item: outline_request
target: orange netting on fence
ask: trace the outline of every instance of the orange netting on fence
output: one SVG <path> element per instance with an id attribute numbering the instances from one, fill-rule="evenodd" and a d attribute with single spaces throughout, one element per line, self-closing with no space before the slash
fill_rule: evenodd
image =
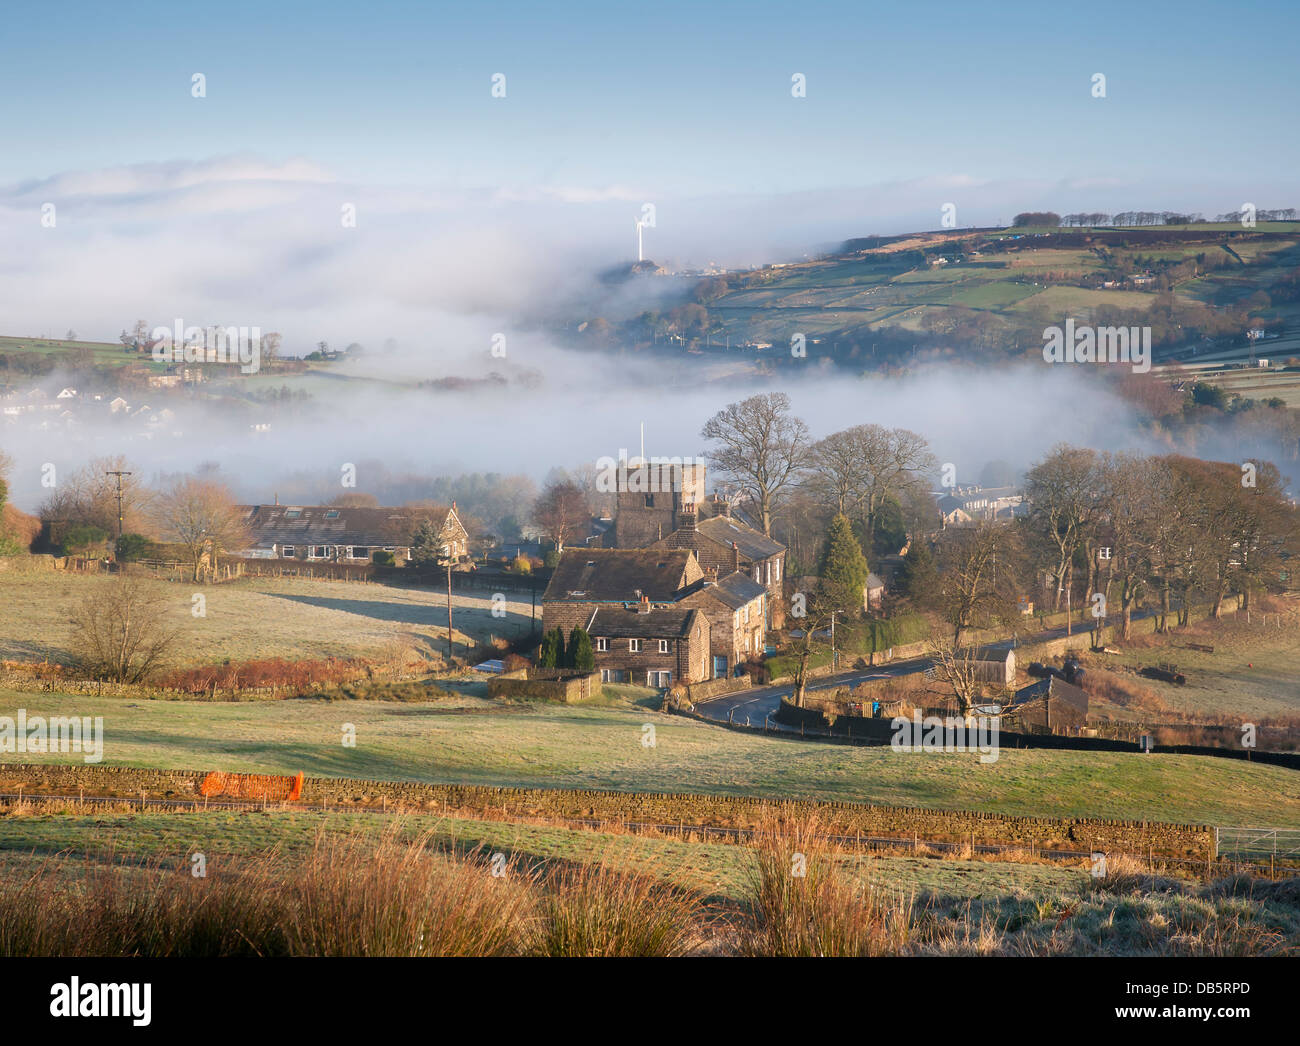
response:
<path id="1" fill-rule="evenodd" d="M 301 796 L 304 778 L 301 772 L 294 776 L 210 772 L 203 779 L 199 788 L 200 794 L 206 796 L 218 795 L 239 798 L 285 801 L 298 800 Z"/>

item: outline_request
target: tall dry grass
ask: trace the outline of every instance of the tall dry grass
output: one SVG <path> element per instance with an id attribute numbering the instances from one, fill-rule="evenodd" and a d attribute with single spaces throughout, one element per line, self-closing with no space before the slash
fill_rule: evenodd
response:
<path id="1" fill-rule="evenodd" d="M 431 852 L 428 835 L 405 841 L 392 829 L 380 839 L 317 837 L 309 854 L 291 858 L 275 850 L 239 860 L 233 868 L 214 858 L 203 878 L 194 877 L 188 860 L 176 866 L 104 856 L 78 863 L 66 857 L 48 859 L 22 880 L 0 875 L 0 956 L 127 956 L 179 957 L 328 955 L 337 956 L 504 955 L 519 952 L 518 926 L 528 922 L 534 901 L 528 884 L 517 875 L 494 877 L 481 854 L 459 859 Z"/>
<path id="2" fill-rule="evenodd" d="M 191 875 L 191 863 L 142 862 L 109 854 L 79 860 L 63 855 L 51 857 L 20 877 L 0 867 L 0 956 L 146 956 L 169 957 L 258 956 L 665 956 L 686 954 L 701 947 L 702 908 L 699 899 L 660 880 L 603 864 L 537 870 L 476 850 L 463 855 L 436 851 L 428 833 L 405 839 L 396 824 L 379 837 L 317 835 L 308 854 L 291 856 L 276 850 L 238 860 L 233 866 L 214 858 L 201 879 Z"/>
<path id="3" fill-rule="evenodd" d="M 700 951 L 704 944 L 702 903 L 696 896 L 669 883 L 604 863 L 569 866 L 552 873 L 545 882 L 530 950 L 534 954 L 555 957 L 673 957 Z"/>
<path id="4" fill-rule="evenodd" d="M 1272 883 L 1243 876 L 1203 884 L 1168 877 L 1138 861 L 1112 856 L 1103 879 L 1080 878 L 1079 888 L 1029 896 L 1010 890 L 977 899 L 909 894 L 862 875 L 861 859 L 832 847 L 813 821 L 778 816 L 762 827 L 752 858 L 747 904 L 713 905 L 676 883 L 672 869 L 641 870 L 615 860 L 530 866 L 517 859 L 496 860 L 482 848 L 465 852 L 436 849 L 429 834 L 411 834 L 395 823 L 381 836 L 319 834 L 305 854 L 271 851 L 237 860 L 213 856 L 204 878 L 193 877 L 189 860 L 173 863 L 106 854 L 83 858 L 65 855 L 0 863 L 0 956 L 568 956 L 603 957 L 714 954 L 784 956 L 1148 954 L 1283 955 L 1300 953 L 1300 881 Z"/>
<path id="5" fill-rule="evenodd" d="M 880 886 L 850 879 L 839 866 L 838 856 L 812 818 L 774 819 L 760 827 L 751 874 L 752 924 L 740 937 L 739 950 L 742 954 L 789 957 L 832 956 L 868 956 L 897 954 L 905 948 L 915 929 L 911 900 L 888 893 Z"/>

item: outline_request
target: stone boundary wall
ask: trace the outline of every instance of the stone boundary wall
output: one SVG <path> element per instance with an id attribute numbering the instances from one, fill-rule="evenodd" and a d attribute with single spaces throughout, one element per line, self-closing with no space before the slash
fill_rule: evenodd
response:
<path id="1" fill-rule="evenodd" d="M 72 695 L 117 697 L 164 701 L 225 702 L 308 699 L 333 689 L 337 686 L 368 682 L 395 684 L 423 679 L 430 675 L 428 671 L 413 672 L 381 665 L 370 665 L 342 683 L 314 683 L 304 690 L 290 686 L 225 688 L 215 687 L 208 691 L 198 692 L 143 683 L 135 684 L 67 677 L 41 678 L 29 672 L 0 670 L 0 688 L 29 693 L 64 693 Z"/>
<path id="2" fill-rule="evenodd" d="M 509 815 L 754 829 L 776 818 L 815 816 L 821 829 L 834 834 L 950 842 L 998 843 L 1048 850 L 1101 851 L 1208 860 L 1215 856 L 1215 830 L 1205 826 L 1083 818 L 1012 817 L 999 814 L 807 800 L 773 800 L 750 797 L 448 785 L 327 778 L 305 778 L 301 804 L 324 803 L 369 808 L 392 802 L 433 811 L 481 811 Z M 75 795 L 83 787 L 88 794 L 134 798 L 197 798 L 205 772 L 96 766 L 42 765 L 0 763 L 0 792 L 15 792 L 21 784 L 30 793 Z"/>
<path id="3" fill-rule="evenodd" d="M 37 573 L 52 572 L 65 569 L 67 559 L 46 554 L 36 554 L 34 555 L 0 556 L 0 573 L 8 572 L 17 573 Z"/>
<path id="4" fill-rule="evenodd" d="M 902 660 L 908 660 L 925 655 L 930 645 L 930 641 L 925 640 L 897 646 L 885 650 L 877 651 L 873 663 L 869 655 L 861 654 L 853 654 L 840 650 L 840 668 L 834 669 L 829 665 L 809 669 L 808 679 L 818 679 L 833 675 L 856 670 L 859 661 L 865 667 L 876 667 Z M 792 685 L 794 681 L 792 673 L 774 678 L 762 686 L 781 686 Z"/>
<path id="5" fill-rule="evenodd" d="M 510 698 L 555 701 L 565 703 L 578 703 L 590 700 L 600 690 L 599 673 L 575 674 L 571 672 L 561 673 L 556 670 L 538 669 L 526 669 L 494 676 L 488 680 L 488 697 L 493 698 Z"/>
<path id="6" fill-rule="evenodd" d="M 686 687 L 688 700 L 693 704 L 710 700 L 731 693 L 753 688 L 755 684 L 750 676 L 743 675 L 738 677 L 724 677 L 693 684 Z"/>

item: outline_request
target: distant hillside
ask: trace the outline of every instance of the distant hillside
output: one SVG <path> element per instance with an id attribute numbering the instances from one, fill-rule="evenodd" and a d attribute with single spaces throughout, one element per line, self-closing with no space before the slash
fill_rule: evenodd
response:
<path id="1" fill-rule="evenodd" d="M 1043 328 L 1072 317 L 1081 322 L 1150 326 L 1157 356 L 1248 346 L 1246 331 L 1259 330 L 1281 339 L 1274 352 L 1300 356 L 1300 222 L 1261 222 L 1251 230 L 1234 223 L 1108 228 L 1018 228 L 940 231 L 847 240 L 835 253 L 812 261 L 715 274 L 691 283 L 676 304 L 652 306 L 622 323 L 586 315 L 572 325 L 588 324 L 577 338 L 604 347 L 709 355 L 747 353 L 768 367 L 792 362 L 791 338 L 802 333 L 808 357 L 861 370 L 903 365 L 916 358 L 958 350 L 970 357 L 1013 358 L 1040 353 Z"/>

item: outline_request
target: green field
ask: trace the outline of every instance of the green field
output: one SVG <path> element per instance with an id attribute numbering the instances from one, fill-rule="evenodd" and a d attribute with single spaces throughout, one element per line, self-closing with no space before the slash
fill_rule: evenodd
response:
<path id="1" fill-rule="evenodd" d="M 276 848 L 290 856 L 307 856 L 318 834 L 379 837 L 393 823 L 402 836 L 413 838 L 427 832 L 442 849 L 499 852 L 530 862 L 570 861 L 611 864 L 671 880 L 714 900 L 739 901 L 745 896 L 753 852 L 746 846 L 599 832 L 553 826 L 436 816 L 405 815 L 398 819 L 375 814 L 285 812 L 241 813 L 202 811 L 181 814 L 75 813 L 8 815 L 0 807 L 0 869 L 59 853 L 187 861 L 191 855 L 202 852 L 215 873 L 223 862 Z M 1081 889 L 1088 877 L 1084 868 L 1065 865 L 845 854 L 842 864 L 865 879 L 880 879 L 906 891 L 962 898 L 989 898 Z"/>
<path id="2" fill-rule="evenodd" d="M 1223 824 L 1261 823 L 1300 828 L 1300 774 L 1279 768 L 1206 757 L 1004 749 L 997 763 L 981 764 L 975 754 L 896 753 L 887 748 L 857 748 L 746 733 L 654 711 L 659 699 L 650 691 L 624 691 L 602 706 L 511 705 L 465 708 L 370 701 L 293 700 L 237 703 L 114 699 L 0 690 L 0 714 L 104 716 L 105 764 L 182 769 L 244 771 L 469 784 L 753 795 L 772 798 L 813 798 L 1044 816 L 1080 816 Z M 7 755 L 5 761 L 68 762 L 68 755 Z M 343 724 L 355 725 L 356 748 L 341 746 Z M 656 747 L 641 744 L 646 722 L 656 728 Z"/>
<path id="3" fill-rule="evenodd" d="M 130 363 L 144 363 L 154 367 L 163 366 L 155 363 L 150 356 L 127 349 L 119 342 L 108 342 L 70 341 L 52 338 L 12 336 L 0 336 L 0 354 L 21 353 L 57 356 L 74 356 L 88 355 L 94 364 L 100 366 L 123 366 Z"/>
<path id="4" fill-rule="evenodd" d="M 1250 234 L 1231 223 L 1195 225 L 1188 230 L 1224 234 L 1212 242 L 1146 242 L 1150 229 L 1135 231 L 1145 238 L 1128 242 L 1125 230 L 1097 230 L 1097 246 L 1041 246 L 1037 234 L 1076 234 L 1084 229 L 1008 229 L 1001 233 L 918 233 L 906 240 L 860 253 L 793 264 L 744 278 L 727 293 L 706 304 L 734 341 L 784 341 L 793 329 L 821 336 L 892 326 L 921 331 L 936 310 L 958 305 L 987 313 L 1012 329 L 1041 314 L 1064 316 L 1100 306 L 1147 310 L 1158 300 L 1154 286 L 1147 291 L 1087 288 L 1047 282 L 1048 276 L 1075 279 L 1108 271 L 1109 258 L 1130 255 L 1177 263 L 1204 253 L 1226 255 L 1225 244 L 1250 265 L 1236 264 L 1178 284 L 1177 294 L 1184 299 L 1218 303 L 1244 298 L 1268 282 L 1275 282 L 1297 264 L 1299 222 L 1260 223 Z M 951 259 L 947 265 L 918 264 L 919 254 L 896 258 L 904 250 Z M 987 248 L 959 261 L 963 243 Z M 1261 315 L 1276 320 L 1285 308 L 1262 309 Z M 1010 250 L 987 249 L 989 238 L 1000 240 Z M 1276 239 L 1250 240 L 1242 236 L 1270 233 Z M 1175 234 L 1185 230 L 1171 225 L 1160 229 Z"/>
<path id="5" fill-rule="evenodd" d="M 1184 687 L 1142 677 L 1139 685 L 1154 692 L 1170 709 L 1208 717 L 1259 718 L 1300 715 L 1300 643 L 1294 623 L 1277 628 L 1278 615 L 1270 615 L 1268 626 L 1257 612 L 1248 626 L 1243 618 L 1213 630 L 1172 637 L 1167 645 L 1130 648 L 1119 654 L 1088 659 L 1100 668 L 1135 670 L 1160 663 L 1172 663 L 1188 679 Z M 1214 646 L 1214 653 L 1190 649 L 1188 643 Z"/>
<path id="6" fill-rule="evenodd" d="M 364 583 L 268 577 L 204 586 L 150 579 L 147 585 L 170 605 L 168 625 L 182 631 L 182 640 L 172 656 L 175 663 L 185 666 L 221 661 L 282 657 L 287 659 L 362 656 L 381 653 L 446 654 L 446 591 Z M 93 574 L 0 572 L 0 659 L 65 661 L 72 652 L 72 611 L 86 596 L 112 581 Z M 492 617 L 492 593 L 458 593 L 452 598 L 457 653 L 466 642 L 484 642 L 492 635 L 512 638 L 530 632 L 531 606 L 512 595 L 504 605 L 506 617 Z M 194 618 L 191 600 L 196 591 L 206 596 L 206 617 Z"/>

